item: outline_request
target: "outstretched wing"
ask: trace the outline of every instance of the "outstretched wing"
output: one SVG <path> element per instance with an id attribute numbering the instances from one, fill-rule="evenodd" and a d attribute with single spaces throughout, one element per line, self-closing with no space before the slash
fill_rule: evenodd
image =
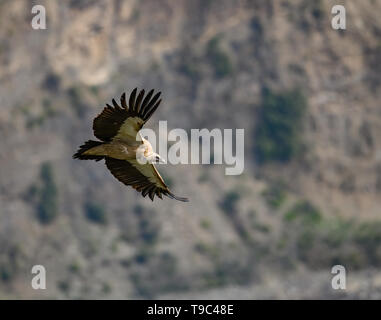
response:
<path id="1" fill-rule="evenodd" d="M 136 160 L 131 160 L 127 161 L 110 158 L 106 158 L 106 165 L 115 178 L 126 185 L 131 186 L 139 192 L 141 192 L 144 198 L 147 194 L 153 202 L 155 195 L 162 199 L 162 195 L 168 196 L 170 198 L 185 202 L 188 202 L 188 199 L 175 196 L 169 189 L 165 183 L 154 165 L 149 163 L 145 164 L 141 164 Z"/>
<path id="2" fill-rule="evenodd" d="M 145 97 L 145 90 L 141 90 L 137 96 L 137 88 L 135 88 L 130 95 L 128 105 L 126 101 L 126 94 L 123 93 L 120 100 L 120 106 L 113 98 L 112 103 L 113 106 L 107 104 L 103 111 L 94 119 L 93 126 L 94 135 L 102 141 L 109 142 L 115 138 L 124 139 L 135 139 L 138 132 L 149 119 L 158 107 L 161 101 L 159 98 L 161 92 L 156 93 L 153 97 L 154 90 L 149 91 Z"/>

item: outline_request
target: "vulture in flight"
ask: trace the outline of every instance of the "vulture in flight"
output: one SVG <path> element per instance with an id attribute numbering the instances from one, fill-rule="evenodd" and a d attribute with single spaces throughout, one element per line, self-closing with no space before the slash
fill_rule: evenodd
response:
<path id="1" fill-rule="evenodd" d="M 154 152 L 150 143 L 140 135 L 139 131 L 152 115 L 158 107 L 161 101 L 159 99 L 161 92 L 154 94 L 154 90 L 149 91 L 145 97 L 145 90 L 141 90 L 137 95 L 137 87 L 132 91 L 127 104 L 125 92 L 121 95 L 120 106 L 113 98 L 112 105 L 107 104 L 103 111 L 94 119 L 93 126 L 94 136 L 102 141 L 96 141 L 90 140 L 84 143 L 74 155 L 74 159 L 99 161 L 104 159 L 107 167 L 115 178 L 126 185 L 131 186 L 142 194 L 143 198 L 148 195 L 153 202 L 155 195 L 162 199 L 162 195 L 181 201 L 188 202 L 188 198 L 177 197 L 171 192 L 153 163 L 160 162 L 164 162 L 160 156 Z"/>

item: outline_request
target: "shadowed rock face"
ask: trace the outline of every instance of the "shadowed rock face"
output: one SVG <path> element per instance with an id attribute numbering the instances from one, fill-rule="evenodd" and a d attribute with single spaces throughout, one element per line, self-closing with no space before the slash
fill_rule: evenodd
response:
<path id="1" fill-rule="evenodd" d="M 381 27 L 377 14 L 381 10 L 379 1 L 344 1 L 347 11 L 347 31 L 331 30 L 330 1 L 242 1 L 238 4 L 231 1 L 41 1 L 47 11 L 47 30 L 31 29 L 31 3 L 21 1 L 0 1 L 0 204 L 0 298 L 124 298 L 181 295 L 230 297 L 234 285 L 243 297 L 283 297 L 302 298 L 310 275 L 315 280 L 310 297 L 337 297 L 321 283 L 333 264 L 345 263 L 355 282 L 348 295 L 355 298 L 377 297 L 379 274 L 366 271 L 381 266 L 379 217 L 381 183 L 380 150 L 381 133 L 379 52 Z M 245 128 L 245 173 L 238 177 L 226 177 L 222 166 L 161 166 L 160 171 L 169 186 L 190 197 L 191 202 L 185 205 L 167 200 L 151 203 L 115 181 L 102 164 L 74 162 L 70 157 L 82 141 L 92 137 L 91 121 L 111 99 L 135 87 L 154 88 L 163 92 L 163 103 L 151 120 L 152 128 L 160 120 L 167 120 L 169 128 Z M 287 161 L 271 161 L 259 164 L 256 157 L 258 128 L 264 128 L 264 142 L 277 143 L 280 131 L 276 131 L 287 117 L 287 134 L 281 136 L 282 146 L 298 144 L 298 152 Z M 48 275 L 47 290 L 40 292 L 30 288 L 31 269 L 34 264 L 44 264 Z M 295 105 L 289 94 L 294 89 L 306 96 L 302 118 L 281 116 L 285 105 Z M 264 116 L 264 105 L 272 105 L 269 123 Z M 296 289 L 288 295 L 286 279 L 290 279 Z M 364 279 L 375 285 L 365 289 L 359 284 Z M 264 103 L 264 92 L 271 92 L 268 104 Z M 276 273 L 279 284 L 267 280 Z M 262 293 L 251 288 L 260 284 Z"/>

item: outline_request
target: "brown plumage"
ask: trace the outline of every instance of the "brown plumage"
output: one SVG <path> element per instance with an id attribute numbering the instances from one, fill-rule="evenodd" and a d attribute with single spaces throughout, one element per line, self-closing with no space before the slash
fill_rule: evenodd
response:
<path id="1" fill-rule="evenodd" d="M 131 186 L 145 197 L 148 195 L 153 202 L 155 195 L 162 199 L 162 195 L 181 201 L 187 202 L 188 198 L 177 197 L 170 191 L 154 165 L 153 162 L 161 159 L 159 155 L 153 152 L 151 145 L 147 140 L 140 136 L 139 131 L 157 109 L 161 101 L 159 98 L 161 93 L 154 94 L 154 90 L 149 91 L 144 98 L 145 91 L 141 90 L 137 96 L 137 88 L 132 91 L 127 105 L 125 92 L 121 95 L 120 105 L 112 98 L 112 106 L 107 104 L 103 111 L 94 119 L 93 126 L 94 135 L 101 141 L 94 141 L 90 140 L 80 147 L 73 157 L 74 159 L 99 161 L 105 159 L 106 166 L 114 176 L 118 180 L 126 185 Z M 141 164 L 136 157 L 143 157 L 148 161 L 144 164 Z"/>

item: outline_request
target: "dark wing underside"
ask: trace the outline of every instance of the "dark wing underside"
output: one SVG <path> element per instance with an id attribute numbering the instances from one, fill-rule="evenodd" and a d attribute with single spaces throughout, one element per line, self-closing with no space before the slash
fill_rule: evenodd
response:
<path id="1" fill-rule="evenodd" d="M 161 92 L 159 92 L 153 96 L 154 90 L 152 89 L 144 98 L 145 91 L 141 90 L 137 96 L 137 88 L 135 88 L 130 95 L 128 105 L 126 101 L 126 94 L 123 93 L 120 100 L 120 106 L 113 98 L 112 102 L 113 106 L 107 104 L 103 111 L 94 120 L 93 125 L 94 135 L 99 139 L 105 142 L 111 141 L 119 132 L 121 126 L 125 123 L 128 118 L 134 118 L 136 122 L 136 132 L 140 130 L 141 128 L 149 119 L 158 107 L 161 101 L 159 98 Z"/>
<path id="2" fill-rule="evenodd" d="M 185 202 L 188 202 L 187 198 L 178 197 L 171 193 L 169 189 L 164 182 L 154 165 L 150 164 L 140 165 L 134 165 L 127 161 L 110 158 L 106 158 L 106 166 L 114 176 L 117 179 L 125 185 L 131 186 L 139 192 L 141 192 L 144 198 L 147 194 L 153 202 L 155 195 L 162 199 L 162 195 L 168 196 L 170 198 Z"/>

